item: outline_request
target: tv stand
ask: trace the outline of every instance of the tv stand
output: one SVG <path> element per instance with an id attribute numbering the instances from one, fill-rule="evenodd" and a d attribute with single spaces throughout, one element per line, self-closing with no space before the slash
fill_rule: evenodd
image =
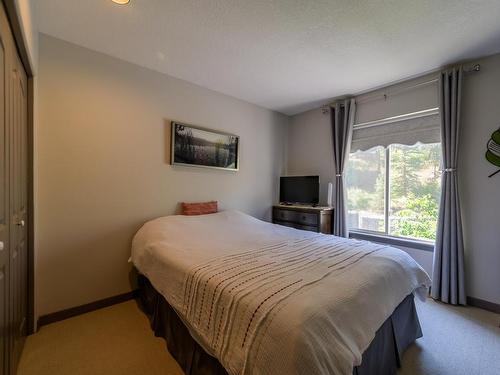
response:
<path id="1" fill-rule="evenodd" d="M 295 228 L 305 230 L 327 234 L 332 234 L 332 227 L 333 219 L 332 215 L 333 211 L 332 207 L 323 206 L 278 204 L 273 206 L 273 223 Z"/>

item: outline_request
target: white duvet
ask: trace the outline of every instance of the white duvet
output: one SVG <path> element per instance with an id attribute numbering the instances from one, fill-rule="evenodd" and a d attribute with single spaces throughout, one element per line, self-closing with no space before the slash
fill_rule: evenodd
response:
<path id="1" fill-rule="evenodd" d="M 217 358 L 230 374 L 352 374 L 353 367 L 361 363 L 362 354 L 374 337 L 377 330 L 406 296 L 413 292 L 424 299 L 431 280 L 423 269 L 405 252 L 387 246 L 297 230 L 264 222 L 239 212 L 226 211 L 221 213 L 199 216 L 169 216 L 150 221 L 140 229 L 133 240 L 132 260 L 137 269 L 144 274 L 177 312 L 193 336 L 206 351 Z"/>

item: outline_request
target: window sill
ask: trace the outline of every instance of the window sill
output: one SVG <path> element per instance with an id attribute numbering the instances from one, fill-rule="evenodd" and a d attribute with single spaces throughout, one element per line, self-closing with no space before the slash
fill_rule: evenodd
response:
<path id="1" fill-rule="evenodd" d="M 349 231 L 349 237 L 351 238 L 364 240 L 396 246 L 400 246 L 421 250 L 432 252 L 434 251 L 434 243 L 429 241 L 422 241 L 390 236 L 382 234 L 378 234 L 352 230 L 354 231 Z"/>

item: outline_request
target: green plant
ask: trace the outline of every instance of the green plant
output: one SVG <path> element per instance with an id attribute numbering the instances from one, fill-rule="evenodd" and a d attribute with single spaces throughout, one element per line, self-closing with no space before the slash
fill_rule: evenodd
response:
<path id="1" fill-rule="evenodd" d="M 436 200 L 431 194 L 427 194 L 421 197 L 409 196 L 408 198 L 406 208 L 400 210 L 394 213 L 391 223 L 393 235 L 425 239 L 434 240 L 436 236 L 436 230 L 439 208 Z"/>

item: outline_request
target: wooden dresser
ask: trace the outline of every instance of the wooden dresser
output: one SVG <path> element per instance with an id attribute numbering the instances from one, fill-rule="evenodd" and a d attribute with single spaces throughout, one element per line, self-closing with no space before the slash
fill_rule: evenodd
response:
<path id="1" fill-rule="evenodd" d="M 331 207 L 324 207 L 277 205 L 273 206 L 273 213 L 272 215 L 273 223 L 304 230 L 328 234 L 332 234 L 333 208 Z"/>

